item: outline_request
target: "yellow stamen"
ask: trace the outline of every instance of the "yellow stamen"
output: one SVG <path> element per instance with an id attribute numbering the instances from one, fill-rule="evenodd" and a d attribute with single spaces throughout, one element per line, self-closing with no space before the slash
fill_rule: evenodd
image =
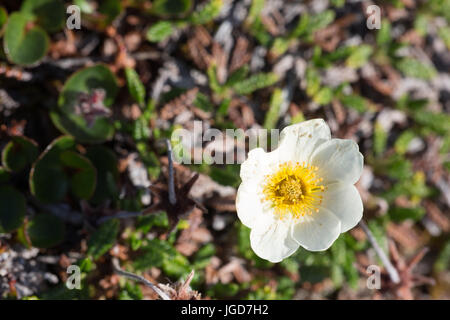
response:
<path id="1" fill-rule="evenodd" d="M 278 169 L 275 173 L 266 176 L 266 182 L 263 187 L 263 192 L 264 196 L 263 201 L 269 202 L 274 209 L 275 213 L 280 220 L 289 216 L 296 218 L 311 214 L 318 211 L 318 207 L 322 201 L 322 193 L 325 188 L 320 184 L 324 179 L 317 177 L 318 167 L 300 163 L 286 162 L 279 165 Z"/>

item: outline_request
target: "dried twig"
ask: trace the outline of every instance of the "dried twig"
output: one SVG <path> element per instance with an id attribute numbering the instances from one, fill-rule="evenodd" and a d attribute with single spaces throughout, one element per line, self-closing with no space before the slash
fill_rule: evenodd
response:
<path id="1" fill-rule="evenodd" d="M 114 218 L 124 219 L 131 218 L 155 212 L 160 210 L 168 212 L 169 220 L 171 221 L 170 225 L 175 228 L 181 214 L 188 212 L 195 206 L 199 207 L 203 211 L 207 210 L 197 201 L 188 197 L 190 190 L 198 177 L 198 174 L 194 175 L 186 184 L 179 188 L 175 183 L 175 175 L 173 161 L 173 154 L 171 144 L 169 140 L 166 140 L 166 143 L 168 151 L 168 189 L 162 189 L 155 185 L 150 186 L 152 191 L 158 195 L 162 202 L 152 206 L 141 212 L 132 212 L 122 211 L 112 215 L 103 217 L 98 220 L 99 224 Z M 168 199 L 169 207 L 165 206 L 164 204 Z M 177 201 L 177 192 L 180 196 L 180 201 Z M 180 214 L 179 210 L 183 211 Z"/>
<path id="2" fill-rule="evenodd" d="M 201 300 L 201 294 L 196 291 L 191 289 L 190 285 L 195 273 L 193 269 L 187 277 L 185 281 L 178 282 L 174 285 L 166 285 L 162 284 L 160 285 L 164 290 L 170 294 L 172 300 Z"/>
<path id="3" fill-rule="evenodd" d="M 414 272 L 414 269 L 417 265 L 424 257 L 428 251 L 427 247 L 423 248 L 411 259 L 407 262 L 404 258 L 401 257 L 395 244 L 394 241 L 389 241 L 389 247 L 393 263 L 399 272 L 400 278 L 400 283 L 394 287 L 395 292 L 397 296 L 401 299 L 408 300 L 413 300 L 414 296 L 412 290 L 414 287 L 422 285 L 435 285 L 435 281 L 433 278 L 418 274 Z"/>
<path id="4" fill-rule="evenodd" d="M 359 224 L 365 233 L 369 241 L 379 257 L 386 269 L 389 275 L 392 282 L 396 284 L 400 283 L 400 278 L 399 274 L 397 270 L 393 265 L 390 260 L 378 244 L 375 238 L 365 222 L 362 219 L 359 223 Z"/>
<path id="5" fill-rule="evenodd" d="M 113 215 L 103 217 L 98 220 L 98 224 L 101 224 L 111 219 L 117 218 L 120 219 L 124 219 L 137 217 L 142 215 L 144 213 L 142 212 L 135 212 L 121 211 Z"/>
<path id="6" fill-rule="evenodd" d="M 140 282 L 144 284 L 153 290 L 161 299 L 166 300 L 171 300 L 170 297 L 159 288 L 155 285 L 143 277 L 123 270 L 120 268 L 118 259 L 117 258 L 113 258 L 112 260 L 112 264 L 115 272 L 120 275 L 128 278 L 132 280 Z"/>
<path id="7" fill-rule="evenodd" d="M 169 179 L 168 183 L 169 191 L 168 189 L 169 195 L 169 201 L 171 205 L 175 205 L 177 201 L 176 199 L 174 175 L 173 160 L 172 147 L 170 141 L 166 138 L 166 143 L 168 151 L 168 155 L 169 175 Z"/>

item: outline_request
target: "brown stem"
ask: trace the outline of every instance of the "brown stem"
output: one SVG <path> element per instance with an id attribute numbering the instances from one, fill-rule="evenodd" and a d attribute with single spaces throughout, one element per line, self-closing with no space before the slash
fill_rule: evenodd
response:
<path id="1" fill-rule="evenodd" d="M 120 268 L 118 259 L 117 258 L 113 258 L 112 260 L 112 264 L 115 272 L 118 274 L 133 280 L 136 281 L 140 282 L 152 289 L 161 299 L 166 300 L 171 300 L 169 296 L 159 288 L 155 285 L 143 277 L 123 270 Z"/>
<path id="2" fill-rule="evenodd" d="M 365 233 L 369 241 L 379 257 L 386 269 L 389 275 L 392 282 L 396 284 L 400 283 L 400 278 L 399 274 L 397 270 L 392 264 L 390 260 L 382 249 L 377 242 L 375 238 L 365 222 L 362 219 L 359 223 L 359 224 Z"/>

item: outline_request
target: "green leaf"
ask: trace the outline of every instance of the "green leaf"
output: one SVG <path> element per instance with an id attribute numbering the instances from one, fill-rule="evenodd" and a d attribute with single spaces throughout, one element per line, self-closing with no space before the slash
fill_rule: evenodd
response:
<path id="1" fill-rule="evenodd" d="M 103 88 L 106 92 L 106 96 L 104 102 L 105 106 L 111 106 L 113 103 L 118 90 L 117 81 L 114 75 L 106 65 L 100 64 L 82 69 L 73 74 L 66 82 L 58 100 L 58 105 L 65 110 L 69 110 L 73 103 L 74 95 L 80 93 L 89 93 L 94 89 Z"/>
<path id="2" fill-rule="evenodd" d="M 416 136 L 414 132 L 410 130 L 405 130 L 407 131 L 402 132 L 400 136 L 397 139 L 395 143 L 394 147 L 397 153 L 402 155 L 406 153 L 407 150 L 410 143 Z"/>
<path id="3" fill-rule="evenodd" d="M 440 113 L 422 110 L 418 110 L 413 112 L 413 118 L 416 122 L 425 127 L 439 134 L 444 136 L 450 134 L 450 115 L 444 113 Z"/>
<path id="4" fill-rule="evenodd" d="M 240 182 L 239 173 L 239 165 L 228 165 L 224 168 L 212 167 L 210 169 L 210 176 L 212 179 L 220 184 L 225 185 L 236 187 L 238 186 Z"/>
<path id="5" fill-rule="evenodd" d="M 166 257 L 172 258 L 176 255 L 176 251 L 168 242 L 157 239 L 152 239 L 148 244 L 143 250 L 143 254 L 135 259 L 133 265 L 136 270 L 146 270 L 152 267 L 162 267 L 163 262 Z"/>
<path id="6" fill-rule="evenodd" d="M 85 280 L 82 280 L 81 285 L 81 290 L 74 290 L 67 287 L 65 283 L 61 283 L 55 287 L 52 288 L 42 294 L 41 299 L 46 300 L 85 300 L 92 299 L 93 295 L 90 289 L 91 287 L 87 284 Z"/>
<path id="7" fill-rule="evenodd" d="M 99 205 L 105 201 L 114 199 L 117 195 L 118 191 L 116 185 L 118 181 L 119 177 L 117 158 L 113 151 L 105 146 L 92 146 L 87 149 L 86 156 L 89 159 L 96 169 L 97 173 L 97 180 L 95 192 L 90 200 L 93 204 Z"/>
<path id="8" fill-rule="evenodd" d="M 450 50 L 450 27 L 448 26 L 444 27 L 443 27 L 438 30 L 438 34 L 444 42 L 448 50 Z M 1 28 L 1 22 L 0 24 L 0 30 Z"/>
<path id="9" fill-rule="evenodd" d="M 336 288 L 340 288 L 343 284 L 345 279 L 344 278 L 344 273 L 342 268 L 341 265 L 336 264 L 332 264 L 331 269 L 331 274 L 330 276 L 333 283 Z"/>
<path id="10" fill-rule="evenodd" d="M 433 268 L 436 273 L 438 273 L 443 272 L 448 270 L 450 266 L 450 240 L 447 240 L 439 254 L 439 255 L 434 264 Z"/>
<path id="11" fill-rule="evenodd" d="M 216 250 L 214 244 L 210 243 L 205 245 L 197 251 L 194 257 L 194 262 L 196 270 L 197 269 L 202 269 L 206 267 L 209 263 L 211 258 L 216 252 Z"/>
<path id="12" fill-rule="evenodd" d="M 320 105 L 326 105 L 330 103 L 332 101 L 333 97 L 333 91 L 331 88 L 327 87 L 324 87 L 320 89 L 313 97 L 314 102 L 315 102 Z"/>
<path id="13" fill-rule="evenodd" d="M 426 35 L 427 33 L 427 32 L 429 21 L 427 16 L 422 14 L 418 14 L 415 19 L 414 24 L 414 30 L 422 37 Z"/>
<path id="14" fill-rule="evenodd" d="M 296 115 L 292 117 L 291 122 L 291 124 L 294 124 L 299 123 L 305 121 L 305 117 L 303 113 L 304 112 L 299 111 Z"/>
<path id="15" fill-rule="evenodd" d="M 0 6 L 0 38 L 2 35 L 4 26 L 5 26 L 8 19 L 8 14 L 6 10 L 3 6 Z"/>
<path id="16" fill-rule="evenodd" d="M 248 65 L 245 65 L 236 70 L 229 76 L 225 85 L 226 86 L 231 86 L 231 87 L 237 83 L 244 80 L 247 76 L 249 71 L 249 69 Z"/>
<path id="17" fill-rule="evenodd" d="M 64 5 L 62 1 L 58 0 L 25 0 L 21 7 L 21 12 L 34 17 L 35 22 L 46 30 L 50 32 L 55 32 L 60 30 L 63 28 L 66 18 L 66 14 Z"/>
<path id="18" fill-rule="evenodd" d="M 145 105 L 145 88 L 139 77 L 138 73 L 133 69 L 129 67 L 125 69 L 125 73 L 127 82 L 128 90 L 135 101 L 142 107 Z"/>
<path id="19" fill-rule="evenodd" d="M 278 57 L 284 54 L 289 48 L 293 40 L 288 38 L 282 37 L 277 37 L 273 42 L 273 43 L 270 49 L 270 54 L 274 57 Z"/>
<path id="20" fill-rule="evenodd" d="M 77 264 L 80 268 L 80 271 L 83 272 L 88 273 L 96 268 L 96 264 L 94 262 L 91 258 L 92 257 L 86 257 L 82 259 L 81 258 L 78 262 L 77 260 Z"/>
<path id="21" fill-rule="evenodd" d="M 0 166 L 0 183 L 4 183 L 8 181 L 10 177 L 10 174 L 4 167 Z"/>
<path id="22" fill-rule="evenodd" d="M 426 2 L 426 6 L 425 8 L 430 11 L 433 15 L 442 16 L 448 21 L 446 22 L 450 21 L 450 1 L 446 0 L 436 0 L 434 1 L 428 1 Z"/>
<path id="23" fill-rule="evenodd" d="M 436 70 L 432 65 L 428 65 L 421 62 L 415 59 L 411 58 L 402 58 L 396 65 L 397 69 L 398 69 L 407 76 L 419 78 L 427 80 L 432 79 L 436 74 Z"/>
<path id="24" fill-rule="evenodd" d="M 356 110 L 361 113 L 367 111 L 368 107 L 367 100 L 362 97 L 358 95 L 351 94 L 349 95 L 343 95 L 339 96 L 339 99 L 344 106 L 352 108 Z"/>
<path id="25" fill-rule="evenodd" d="M 88 199 L 94 194 L 97 178 L 97 173 L 95 168 L 90 161 L 86 157 L 82 156 L 71 150 L 66 150 L 68 151 L 63 151 L 60 155 L 60 162 L 64 168 L 64 170 L 73 173 L 69 175 L 69 182 L 71 190 L 76 197 L 80 199 Z"/>
<path id="26" fill-rule="evenodd" d="M 298 38 L 305 34 L 308 30 L 309 25 L 310 21 L 310 17 L 308 13 L 306 11 L 305 13 L 301 15 L 298 23 L 294 29 L 291 33 L 290 38 L 293 39 Z"/>
<path id="27" fill-rule="evenodd" d="M 276 299 L 285 300 L 292 300 L 294 296 L 297 291 L 296 286 L 296 282 L 292 281 L 292 279 L 286 276 L 281 276 L 278 280 L 277 288 L 276 291 L 276 295 L 277 295 Z"/>
<path id="28" fill-rule="evenodd" d="M 350 286 L 355 290 L 358 286 L 358 282 L 360 278 L 359 272 L 358 272 L 357 268 L 355 268 L 356 257 L 354 252 L 347 250 L 347 252 L 345 261 L 343 265 L 343 270 L 346 278 Z"/>
<path id="29" fill-rule="evenodd" d="M 383 19 L 381 23 L 381 28 L 378 30 L 376 39 L 378 46 L 384 46 L 388 44 L 392 41 L 391 34 L 391 25 L 388 19 Z"/>
<path id="30" fill-rule="evenodd" d="M 69 183 L 68 178 L 61 165 L 59 155 L 66 150 L 74 150 L 75 143 L 72 137 L 64 136 L 54 140 L 39 157 L 31 169 L 29 182 L 31 193 L 40 201 L 46 203 L 52 203 L 61 202 L 64 198 L 69 189 Z"/>
<path id="31" fill-rule="evenodd" d="M 300 277 L 302 280 L 302 282 L 318 283 L 322 281 L 330 276 L 330 268 L 326 266 L 320 266 L 322 265 L 314 266 L 305 265 L 300 268 Z"/>
<path id="32" fill-rule="evenodd" d="M 269 46 L 272 38 L 271 34 L 266 30 L 264 25 L 261 20 L 262 19 L 257 19 L 253 24 L 250 29 L 250 34 L 254 36 L 260 44 L 266 47 Z"/>
<path id="33" fill-rule="evenodd" d="M 58 107 L 55 111 L 50 113 L 51 118 L 56 127 L 64 133 L 71 135 L 81 142 L 86 143 L 99 143 L 111 139 L 114 133 L 114 127 L 107 117 L 97 117 L 92 126 L 88 126 L 86 120 L 80 115 L 75 113 L 75 107 L 79 102 L 79 95 L 82 93 L 89 94 L 96 89 L 102 89 L 106 91 L 106 96 L 103 103 L 106 107 L 110 107 L 113 103 L 118 90 L 116 79 L 114 75 L 107 66 L 101 64 L 85 68 L 73 74 L 66 82 L 62 90 L 58 100 Z"/>
<path id="34" fill-rule="evenodd" d="M 374 146 L 373 144 L 374 153 L 378 156 L 382 155 L 384 152 L 386 147 L 387 139 L 388 134 L 387 133 L 382 126 L 378 123 L 376 123 L 374 129 Z"/>
<path id="35" fill-rule="evenodd" d="M 189 17 L 189 21 L 194 24 L 197 25 L 201 25 L 211 21 L 219 15 L 223 6 L 223 0 L 210 0 L 209 2 L 205 4 L 202 8 L 196 11 Z"/>
<path id="36" fill-rule="evenodd" d="M 332 10 L 327 10 L 310 17 L 306 29 L 307 33 L 311 34 L 320 29 L 324 28 L 334 21 L 335 16 L 335 12 Z"/>
<path id="37" fill-rule="evenodd" d="M 39 157 L 32 167 L 29 181 L 31 193 L 40 201 L 44 203 L 55 203 L 63 201 L 69 190 L 77 197 L 81 199 L 88 199 L 92 194 L 95 189 L 96 179 L 96 172 L 95 168 L 87 158 L 76 153 L 74 138 L 68 136 L 64 136 L 54 140 Z"/>
<path id="38" fill-rule="evenodd" d="M 221 103 L 218 109 L 218 114 L 222 116 L 226 116 L 228 114 L 228 110 L 232 99 L 226 98 Z"/>
<path id="39" fill-rule="evenodd" d="M 10 186 L 4 185 L 0 185 L 0 233 L 10 232 L 18 228 L 22 225 L 26 211 L 26 201 L 24 196 L 17 190 Z"/>
<path id="40" fill-rule="evenodd" d="M 404 195 L 410 198 L 411 202 L 412 203 L 417 205 L 423 198 L 428 197 L 431 193 L 430 188 L 427 187 L 426 184 L 425 174 L 421 171 L 417 171 L 409 177 L 407 179 L 401 180 L 397 183 L 391 188 L 390 192 L 385 192 L 389 195 L 384 197 L 389 201 L 392 201 L 400 195 Z"/>
<path id="41" fill-rule="evenodd" d="M 167 214 L 164 212 L 160 212 L 138 217 L 138 221 L 137 224 L 136 229 L 144 233 L 148 233 L 150 231 L 152 227 L 167 228 L 169 227 Z"/>
<path id="42" fill-rule="evenodd" d="M 151 12 L 156 15 L 161 16 L 177 16 L 182 15 L 188 12 L 192 8 L 192 4 L 191 0 L 155 0 L 152 4 Z"/>
<path id="43" fill-rule="evenodd" d="M 193 104 L 197 107 L 207 112 L 213 111 L 214 107 L 214 106 L 209 99 L 208 96 L 205 95 L 199 92 L 198 92 L 194 101 Z"/>
<path id="44" fill-rule="evenodd" d="M 40 248 L 49 248 L 57 245 L 64 240 L 65 232 L 65 226 L 63 222 L 57 217 L 53 215 L 44 213 L 36 216 L 27 224 L 27 233 L 33 246 Z"/>
<path id="45" fill-rule="evenodd" d="M 102 14 L 106 16 L 106 21 L 104 23 L 109 24 L 114 21 L 115 18 L 119 16 L 122 11 L 123 10 L 122 5 L 120 0 L 102 0 L 100 4 L 98 11 Z"/>
<path id="46" fill-rule="evenodd" d="M 4 46 L 5 52 L 9 60 L 13 63 L 21 65 L 31 65 L 40 61 L 47 53 L 49 46 L 49 39 L 46 33 L 42 28 L 35 26 L 28 30 L 25 28 L 28 22 L 28 18 L 24 13 L 14 12 L 10 17 L 6 26 L 4 37 Z"/>
<path id="47" fill-rule="evenodd" d="M 386 236 L 386 229 L 382 222 L 378 220 L 373 219 L 368 222 L 368 226 L 378 244 L 383 251 L 387 254 L 389 254 L 388 251 L 388 240 Z"/>
<path id="48" fill-rule="evenodd" d="M 309 67 L 306 71 L 306 91 L 307 95 L 311 97 L 318 92 L 320 88 L 320 84 L 321 80 L 320 81 L 320 76 L 316 69 L 314 68 Z"/>
<path id="49" fill-rule="evenodd" d="M 216 67 L 214 64 L 212 64 L 208 67 L 207 72 L 207 74 L 209 79 L 209 83 L 210 87 L 214 92 L 219 94 L 223 92 L 223 89 L 219 82 L 217 78 Z"/>
<path id="50" fill-rule="evenodd" d="M 331 3 L 332 5 L 338 7 L 336 8 L 340 8 L 344 6 L 346 1 L 344 0 L 331 0 Z"/>
<path id="51" fill-rule="evenodd" d="M 425 215 L 425 211 L 424 208 L 420 207 L 411 208 L 397 207 L 391 207 L 388 213 L 392 220 L 396 222 L 399 222 L 410 219 L 414 221 L 419 221 Z"/>
<path id="52" fill-rule="evenodd" d="M 170 277 L 178 279 L 188 274 L 191 270 L 191 268 L 189 262 L 186 257 L 185 257 L 177 252 L 175 256 L 169 259 L 170 258 L 165 258 L 163 261 L 162 267 L 165 274 Z"/>
<path id="53" fill-rule="evenodd" d="M 238 284 L 234 283 L 230 283 L 224 284 L 219 282 L 219 283 L 213 285 L 207 289 L 207 296 L 214 297 L 222 299 L 228 298 L 230 299 L 235 298 L 237 294 L 238 294 L 240 289 Z"/>
<path id="54" fill-rule="evenodd" d="M 6 145 L 2 152 L 2 161 L 3 165 L 6 169 L 11 171 L 18 172 L 22 170 L 36 160 L 38 153 L 38 148 L 36 142 L 26 137 L 22 136 L 13 136 L 11 141 Z"/>
<path id="55" fill-rule="evenodd" d="M 92 14 L 95 12 L 94 8 L 94 4 L 88 0 L 74 0 L 73 3 L 79 7 L 80 7 L 82 13 L 91 14 Z"/>
<path id="56" fill-rule="evenodd" d="M 125 288 L 122 289 L 119 294 L 119 300 L 142 300 L 143 298 L 143 294 L 138 284 L 128 282 L 125 284 Z"/>
<path id="57" fill-rule="evenodd" d="M 171 36 L 171 35 L 175 30 L 175 29 L 172 23 L 168 21 L 160 21 L 155 24 L 151 26 L 148 30 L 146 34 L 146 38 L 151 42 L 160 42 L 166 39 Z"/>
<path id="58" fill-rule="evenodd" d="M 352 68 L 359 68 L 367 63 L 367 62 L 372 54 L 373 50 L 371 46 L 369 45 L 361 45 L 356 47 L 355 47 L 349 57 L 347 58 L 346 62 L 347 66 L 351 67 Z"/>
<path id="59" fill-rule="evenodd" d="M 410 178 L 412 175 L 412 166 L 411 162 L 406 159 L 402 156 L 397 154 L 394 154 L 387 158 L 378 160 L 375 166 L 376 170 L 378 174 L 387 175 L 392 178 L 400 180 Z"/>
<path id="60" fill-rule="evenodd" d="M 242 81 L 238 81 L 237 83 L 233 85 L 233 89 L 234 89 L 236 93 L 243 95 L 249 94 L 255 91 L 272 85 L 278 81 L 278 76 L 273 73 L 260 73 L 255 75 L 254 75 L 247 79 Z"/>
<path id="61" fill-rule="evenodd" d="M 260 18 L 260 14 L 263 9 L 265 5 L 265 0 L 252 0 L 251 2 L 251 6 L 249 12 L 249 13 L 246 19 L 246 24 L 250 25 Z"/>
<path id="62" fill-rule="evenodd" d="M 275 128 L 279 118 L 280 109 L 283 102 L 283 92 L 281 89 L 277 88 L 273 92 L 270 103 L 269 110 L 266 114 L 264 123 L 263 127 L 269 130 Z"/>
<path id="63" fill-rule="evenodd" d="M 97 260 L 109 250 L 112 248 L 116 241 L 119 231 L 120 222 L 116 219 L 111 219 L 102 224 L 94 233 L 90 238 L 88 242 L 88 247 L 87 254 L 92 256 L 94 260 Z"/>

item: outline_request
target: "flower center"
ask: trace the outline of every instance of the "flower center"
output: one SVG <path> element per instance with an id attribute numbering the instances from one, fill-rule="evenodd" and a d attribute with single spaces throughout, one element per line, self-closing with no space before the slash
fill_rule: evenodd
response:
<path id="1" fill-rule="evenodd" d="M 309 215 L 318 211 L 318 207 L 322 201 L 322 196 L 321 194 L 324 190 L 324 186 L 321 186 L 322 178 L 317 177 L 318 167 L 299 163 L 286 162 L 279 165 L 278 170 L 274 173 L 266 176 L 266 182 L 263 186 L 263 201 L 269 202 L 274 209 L 277 216 L 281 219 L 288 217 L 298 218 L 307 214 Z"/>

